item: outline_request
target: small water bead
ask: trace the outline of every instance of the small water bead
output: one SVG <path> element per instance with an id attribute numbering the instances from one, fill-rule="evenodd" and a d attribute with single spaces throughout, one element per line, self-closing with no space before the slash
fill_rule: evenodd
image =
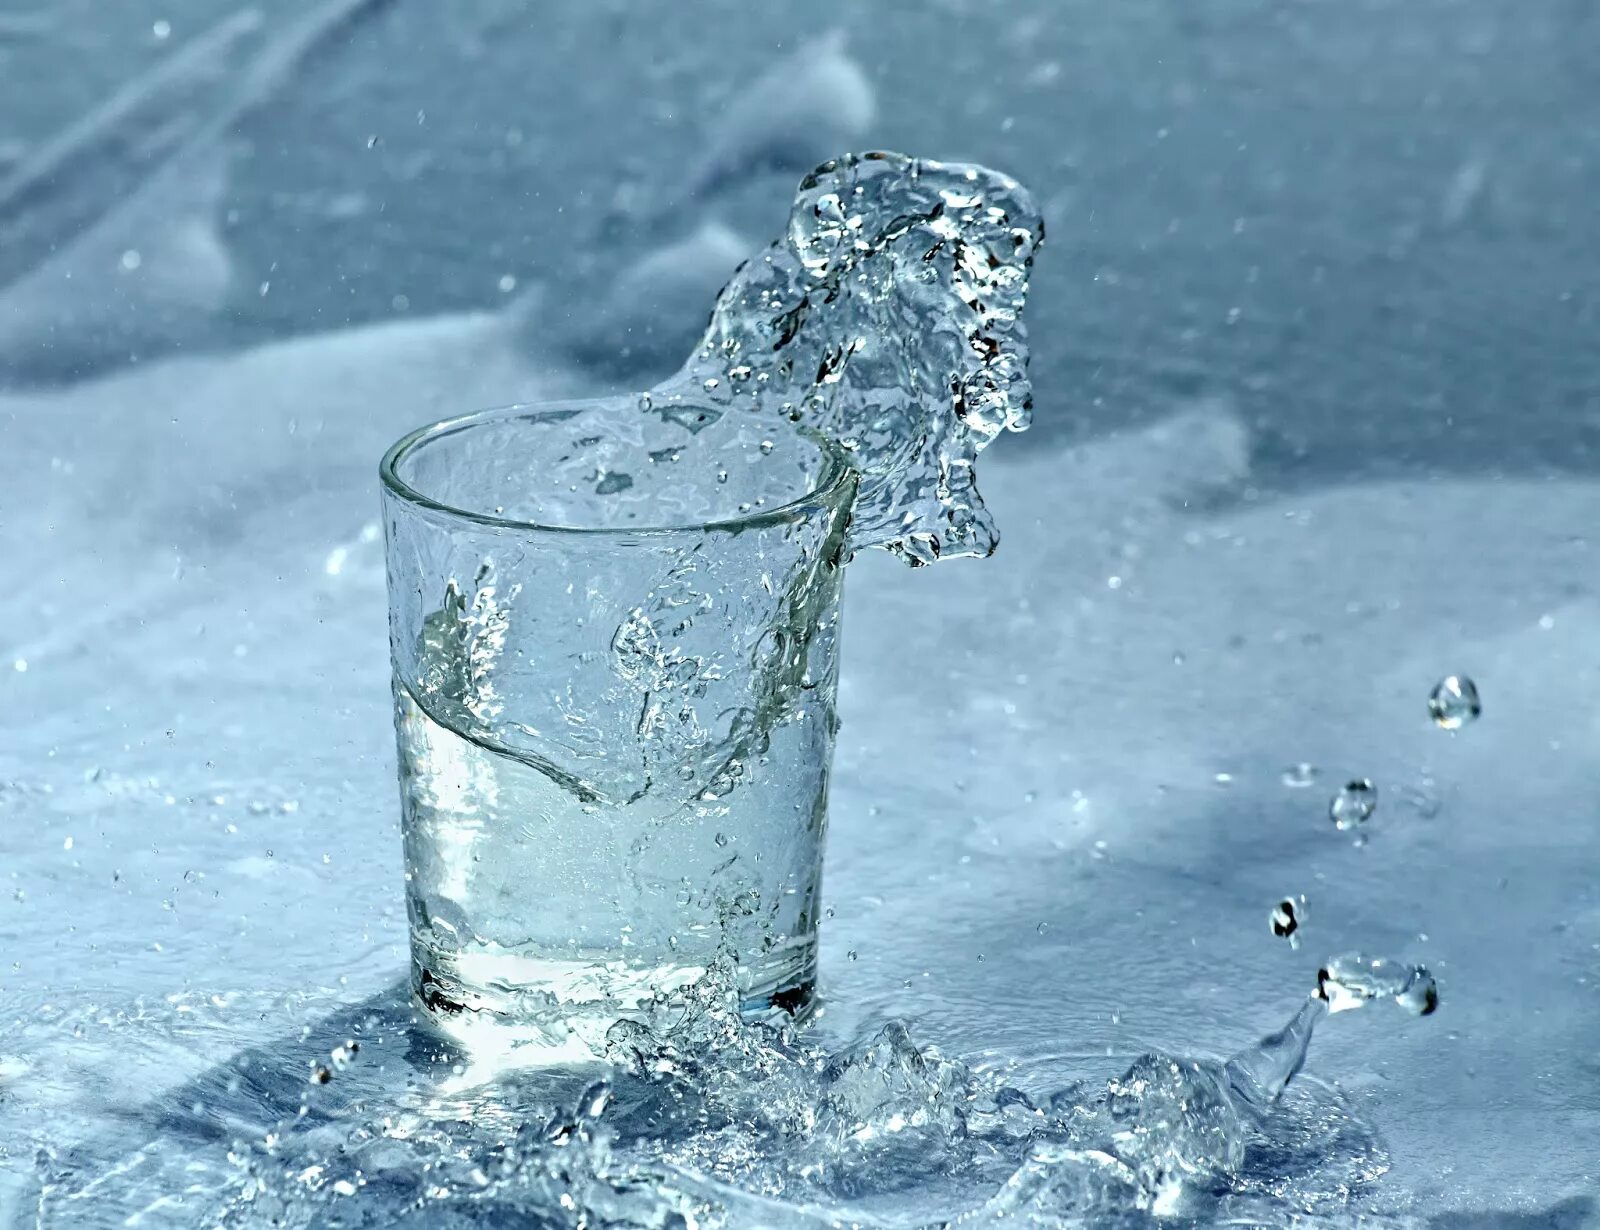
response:
<path id="1" fill-rule="evenodd" d="M 1329 806 L 1329 816 L 1338 830 L 1347 831 L 1363 825 L 1370 819 L 1377 805 L 1377 790 L 1370 779 L 1351 779 L 1331 800 Z"/>
<path id="2" fill-rule="evenodd" d="M 1428 702 L 1429 713 L 1433 721 L 1442 729 L 1454 731 L 1477 719 L 1481 715 L 1482 707 L 1477 687 L 1471 679 L 1465 676 L 1451 675 L 1440 680 L 1433 689 Z"/>
<path id="3" fill-rule="evenodd" d="M 1307 788 L 1314 784 L 1321 772 L 1315 766 L 1307 762 L 1300 762 L 1286 768 L 1281 775 L 1282 784 L 1286 787 L 1293 789 L 1302 789 Z"/>
<path id="4" fill-rule="evenodd" d="M 1307 913 L 1307 903 L 1304 895 L 1283 898 L 1274 906 L 1270 918 L 1270 925 L 1274 936 L 1288 939 L 1292 948 L 1299 949 L 1299 937 L 1298 933 Z"/>

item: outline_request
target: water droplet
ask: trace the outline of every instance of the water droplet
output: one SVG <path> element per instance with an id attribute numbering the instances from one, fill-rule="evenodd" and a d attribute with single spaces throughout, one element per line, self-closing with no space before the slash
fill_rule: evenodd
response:
<path id="1" fill-rule="evenodd" d="M 1304 895 L 1283 898 L 1274 906 L 1270 918 L 1271 931 L 1275 936 L 1288 939 L 1292 948 L 1298 949 L 1299 937 L 1298 933 L 1306 915 L 1306 900 Z"/>
<path id="2" fill-rule="evenodd" d="M 1353 779 L 1331 798 L 1329 806 L 1329 816 L 1338 830 L 1347 831 L 1365 824 L 1373 813 L 1377 804 L 1377 790 L 1369 779 Z"/>
<path id="3" fill-rule="evenodd" d="M 728 845 L 729 839 L 725 833 L 719 832 L 714 835 L 715 844 L 720 847 L 724 847 Z"/>
<path id="4" fill-rule="evenodd" d="M 1036 927 L 1036 934 L 1043 935 L 1049 930 L 1049 923 L 1046 921 L 1040 921 Z"/>
<path id="5" fill-rule="evenodd" d="M 332 1080 L 333 1072 L 326 1065 L 316 1064 L 312 1068 L 310 1078 L 311 1083 L 318 1084 L 327 1084 Z"/>
<path id="6" fill-rule="evenodd" d="M 1339 1012 L 1358 1008 L 1375 999 L 1388 997 L 1413 1015 L 1430 1015 L 1440 1005 L 1437 981 L 1423 965 L 1409 965 L 1380 957 L 1369 957 L 1360 953 L 1349 953 L 1332 958 L 1318 972 L 1317 996 L 1326 1001 L 1330 1012 Z"/>
<path id="7" fill-rule="evenodd" d="M 152 33 L 154 38 L 158 41 L 165 41 L 171 36 L 172 30 L 172 26 L 167 20 L 161 19 L 154 22 L 152 26 Z"/>
<path id="8" fill-rule="evenodd" d="M 762 455 L 770 455 L 775 447 L 774 442 L 769 439 L 763 439 L 759 444 L 759 450 Z"/>
<path id="9" fill-rule="evenodd" d="M 1439 996 L 1436 980 L 1425 967 L 1417 966 L 1405 986 L 1394 998 L 1401 1007 L 1414 1015 L 1421 1016 L 1431 1015 L 1439 1006 Z"/>
<path id="10" fill-rule="evenodd" d="M 847 958 L 851 961 L 855 961 L 859 958 L 856 950 L 847 950 Z"/>
<path id="11" fill-rule="evenodd" d="M 131 272 L 139 269 L 142 263 L 142 255 L 137 249 L 128 249 L 121 254 L 120 265 L 124 271 Z"/>
<path id="12" fill-rule="evenodd" d="M 1439 727 L 1448 730 L 1456 730 L 1477 719 L 1481 713 L 1481 701 L 1475 684 L 1469 677 L 1450 675 L 1440 680 L 1431 693 L 1428 704 L 1430 716 Z"/>
<path id="13" fill-rule="evenodd" d="M 510 293 L 515 290 L 517 284 L 517 280 L 515 276 L 510 274 L 505 274 L 500 277 L 497 284 L 501 293 Z"/>
<path id="14" fill-rule="evenodd" d="M 1285 769 L 1280 777 L 1284 786 L 1293 789 L 1301 789 L 1311 787 L 1321 772 L 1313 765 L 1306 762 L 1300 762 Z"/>

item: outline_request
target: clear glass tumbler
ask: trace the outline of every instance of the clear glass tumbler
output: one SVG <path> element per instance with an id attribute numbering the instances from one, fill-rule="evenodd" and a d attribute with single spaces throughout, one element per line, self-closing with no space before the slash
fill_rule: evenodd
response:
<path id="1" fill-rule="evenodd" d="M 654 407 L 647 396 L 498 409 L 432 425 L 399 440 L 381 462 L 413 991 L 422 1008 L 446 1031 L 575 1058 L 601 1051 L 609 1026 L 699 980 L 714 966 L 733 973 L 745 1012 L 805 1014 L 812 1002 L 827 788 L 835 732 L 836 656 L 846 531 L 857 478 L 838 446 L 804 429 L 710 407 Z"/>

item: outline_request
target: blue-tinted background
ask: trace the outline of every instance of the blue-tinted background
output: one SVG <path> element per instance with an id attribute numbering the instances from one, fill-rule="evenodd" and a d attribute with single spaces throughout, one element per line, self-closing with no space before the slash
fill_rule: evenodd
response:
<path id="1" fill-rule="evenodd" d="M 731 265 L 778 233 L 795 179 L 839 143 L 990 163 L 1031 186 L 1048 219 L 1029 309 L 1036 427 L 999 443 L 979 471 L 1007 541 L 996 559 L 913 574 L 873 556 L 851 578 L 823 969 L 835 1029 L 904 1014 L 945 1050 L 1050 1084 L 1104 1073 L 1106 1049 L 1226 1052 L 1283 1019 L 1326 953 L 1359 946 L 1427 960 L 1442 978 L 1445 1008 L 1426 1022 L 1330 1022 L 1311 1069 L 1348 1090 L 1388 1142 L 1394 1169 L 1363 1201 L 1446 1225 L 1591 1224 L 1600 1150 L 1600 848 L 1595 819 L 1600 626 L 1589 547 L 1600 414 L 1600 10 L 1585 0 L 1177 0 L 762 4 L 292 2 L 242 9 L 208 0 L 0 0 L 0 811 L 0 1213 L 32 1216 L 36 1144 L 114 1139 L 174 1082 L 388 985 L 404 965 L 372 470 L 381 446 L 412 425 L 484 404 L 651 383 L 676 367 Z M 875 103 L 864 119 L 806 80 L 775 110 L 772 69 L 830 30 Z M 1380 783 L 1379 831 L 1357 851 L 1325 821 L 1327 794 L 1350 775 Z M 1454 737 L 1428 726 L 1427 691 L 1452 671 L 1478 679 L 1486 717 Z M 126 1022 L 133 1002 L 256 996 L 197 1032 Z M 1298 955 L 1268 933 L 1270 903 L 1304 891 L 1316 906 Z M 691 195 L 696 167 L 763 123 L 724 183 Z M 1284 784 L 1300 761 L 1319 770 L 1310 790 Z"/>

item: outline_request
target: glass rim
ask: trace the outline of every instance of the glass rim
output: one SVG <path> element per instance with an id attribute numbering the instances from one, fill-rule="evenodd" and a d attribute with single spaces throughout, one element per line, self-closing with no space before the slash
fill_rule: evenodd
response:
<path id="1" fill-rule="evenodd" d="M 735 532 L 774 524 L 798 522 L 833 503 L 833 497 L 857 478 L 857 472 L 840 444 L 807 425 L 795 424 L 791 428 L 818 448 L 823 460 L 822 470 L 807 486 L 807 490 L 781 505 L 703 521 L 636 526 L 580 525 L 553 524 L 472 510 L 434 498 L 407 483 L 396 471 L 402 460 L 423 446 L 487 422 L 608 405 L 624 406 L 637 394 L 518 403 L 474 411 L 429 423 L 409 432 L 390 445 L 378 463 L 382 488 L 407 504 L 432 513 L 491 529 L 592 537 L 628 538 L 703 532 Z"/>

